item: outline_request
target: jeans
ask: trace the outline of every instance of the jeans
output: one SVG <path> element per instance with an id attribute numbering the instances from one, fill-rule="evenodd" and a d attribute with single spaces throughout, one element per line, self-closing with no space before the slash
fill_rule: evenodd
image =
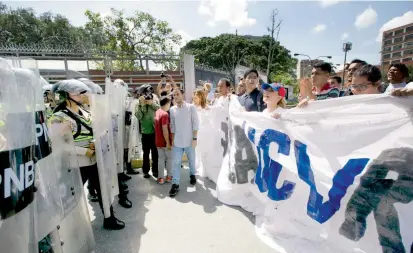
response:
<path id="1" fill-rule="evenodd" d="M 158 155 L 157 148 L 155 144 L 155 134 L 142 134 L 142 139 L 143 159 L 143 164 L 142 169 L 144 174 L 148 174 L 150 170 L 150 154 L 151 152 L 152 160 L 152 173 L 156 175 L 157 173 L 158 175 Z"/>
<path id="2" fill-rule="evenodd" d="M 190 176 L 195 174 L 195 150 L 192 146 L 184 148 L 181 148 L 174 146 L 172 151 L 173 171 L 173 178 L 172 183 L 174 184 L 178 184 L 179 186 L 180 178 L 180 174 L 182 162 L 182 157 L 184 153 L 184 151 L 188 159 L 189 166 L 190 172 Z"/>
<path id="3" fill-rule="evenodd" d="M 158 178 L 164 178 L 165 174 L 164 173 L 165 168 L 166 168 L 167 174 L 167 176 L 172 176 L 172 151 L 167 149 L 166 147 L 159 147 L 157 148 L 158 152 Z"/>

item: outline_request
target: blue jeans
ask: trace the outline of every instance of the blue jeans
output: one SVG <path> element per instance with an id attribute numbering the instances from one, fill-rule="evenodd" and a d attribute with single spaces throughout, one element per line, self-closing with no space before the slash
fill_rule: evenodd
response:
<path id="1" fill-rule="evenodd" d="M 177 184 L 179 185 L 180 180 L 180 176 L 182 161 L 182 157 L 184 153 L 184 151 L 188 159 L 189 166 L 190 172 L 190 176 L 195 174 L 195 150 L 192 146 L 184 148 L 181 148 L 174 146 L 172 151 L 173 171 L 173 178 L 172 182 L 173 184 Z"/>

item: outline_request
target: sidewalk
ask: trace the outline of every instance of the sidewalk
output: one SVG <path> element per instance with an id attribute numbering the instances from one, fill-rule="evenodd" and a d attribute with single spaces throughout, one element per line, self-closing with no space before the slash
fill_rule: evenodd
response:
<path id="1" fill-rule="evenodd" d="M 134 206 L 130 209 L 125 209 L 119 206 L 116 199 L 114 206 L 117 218 L 126 222 L 126 228 L 120 231 L 107 231 L 102 228 L 103 222 L 98 203 L 91 203 L 91 218 L 97 246 L 96 253 L 222 253 L 270 253 L 274 251 L 261 242 L 255 234 L 254 227 L 254 217 L 241 209 L 224 205 L 215 198 L 215 184 L 206 179 L 199 178 L 196 186 L 191 186 L 189 182 L 188 169 L 184 168 L 181 175 L 181 191 L 175 198 L 170 198 L 168 194 L 172 184 L 158 185 L 154 178 L 144 179 L 141 174 L 133 176 L 128 183 L 130 192 L 128 196 Z M 96 212 L 96 219 L 92 212 Z"/>

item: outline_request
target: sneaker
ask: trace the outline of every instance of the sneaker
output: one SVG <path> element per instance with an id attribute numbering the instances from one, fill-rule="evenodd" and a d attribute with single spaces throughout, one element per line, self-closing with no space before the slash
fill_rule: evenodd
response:
<path id="1" fill-rule="evenodd" d="M 172 181 L 172 176 L 167 176 L 166 178 L 166 182 L 169 183 Z"/>
<path id="2" fill-rule="evenodd" d="M 144 174 L 144 178 L 148 179 L 148 178 L 152 177 L 148 174 Z"/>
<path id="3" fill-rule="evenodd" d="M 119 220 L 115 217 L 112 214 L 109 218 L 105 218 L 104 221 L 104 228 L 110 230 L 119 230 L 124 228 L 125 227 L 125 223 Z"/>
<path id="4" fill-rule="evenodd" d="M 197 181 L 195 175 L 191 175 L 190 178 L 190 183 L 191 185 L 195 185 Z"/>
<path id="5" fill-rule="evenodd" d="M 180 189 L 178 184 L 173 184 L 169 193 L 170 197 L 172 197 L 176 196 Z"/>
<path id="6" fill-rule="evenodd" d="M 163 185 L 165 182 L 164 178 L 158 178 L 157 181 L 159 184 Z"/>

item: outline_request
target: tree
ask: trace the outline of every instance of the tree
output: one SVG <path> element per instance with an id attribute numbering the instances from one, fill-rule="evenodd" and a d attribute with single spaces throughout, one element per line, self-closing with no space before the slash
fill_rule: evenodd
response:
<path id="1" fill-rule="evenodd" d="M 267 65 L 266 72 L 268 79 L 269 82 L 271 82 L 270 76 L 271 77 L 270 73 L 276 47 L 275 44 L 278 40 L 279 33 L 281 28 L 282 20 L 277 20 L 278 10 L 274 9 L 271 14 L 271 27 L 267 28 L 271 38 L 268 49 Z M 276 55 L 275 59 L 277 59 L 278 55 Z"/>
<path id="2" fill-rule="evenodd" d="M 38 17 L 32 8 L 25 8 L 11 9 L 0 3 L 0 44 L 22 44 L 43 45 L 49 48 L 68 48 L 79 49 L 81 50 L 92 46 L 89 42 L 88 38 L 83 28 L 74 26 L 64 17 L 60 15 L 55 15 L 49 12 L 42 14 Z"/>
<path id="3" fill-rule="evenodd" d="M 181 36 L 172 30 L 167 22 L 158 20 L 149 14 L 137 10 L 132 17 L 125 17 L 123 12 L 115 9 L 111 9 L 111 15 L 103 17 L 98 13 L 94 13 L 88 10 L 85 14 L 89 20 L 84 27 L 94 43 L 100 50 L 113 52 L 119 55 L 125 55 L 130 59 L 120 60 L 115 62 L 115 68 L 123 70 L 129 70 L 137 68 L 144 69 L 143 59 L 145 55 L 158 54 L 170 55 L 174 54 L 173 48 L 181 43 Z M 170 67 L 174 63 L 165 61 L 167 62 L 159 62 L 166 68 Z M 136 59 L 131 59 L 130 56 L 136 56 Z"/>
<path id="4" fill-rule="evenodd" d="M 241 65 L 261 70 L 265 70 L 268 66 L 268 57 L 270 45 L 272 40 L 273 46 L 272 54 L 275 56 L 270 66 L 270 73 L 281 73 L 285 72 L 293 74 L 296 64 L 296 59 L 292 58 L 289 50 L 280 45 L 279 41 L 273 41 L 270 36 L 264 36 L 254 40 L 248 39 L 244 36 L 229 34 L 222 34 L 215 37 L 204 37 L 197 40 L 189 41 L 181 50 L 181 52 L 195 55 L 196 63 L 207 65 L 211 67 L 223 70 L 231 74 L 232 78 L 234 78 L 236 65 Z"/>

